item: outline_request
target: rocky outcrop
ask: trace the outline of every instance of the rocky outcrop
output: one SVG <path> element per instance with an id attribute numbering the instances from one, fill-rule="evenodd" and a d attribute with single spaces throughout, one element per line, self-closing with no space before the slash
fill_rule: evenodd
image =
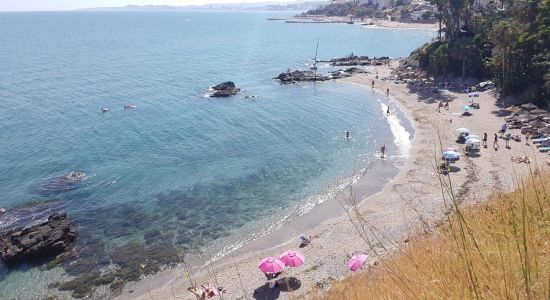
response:
<path id="1" fill-rule="evenodd" d="M 77 236 L 77 232 L 70 221 L 67 218 L 65 213 L 54 213 L 48 217 L 48 220 L 40 224 L 28 227 L 13 229 L 0 237 L 0 258 L 7 264 L 15 264 L 28 261 L 46 259 L 65 254 L 69 252 L 73 247 Z"/>
<path id="2" fill-rule="evenodd" d="M 313 71 L 303 71 L 297 70 L 295 71 L 290 71 L 283 73 L 279 74 L 275 79 L 279 80 L 282 84 L 288 84 L 300 82 L 326 81 L 330 79 L 328 76 L 319 74 L 316 75 Z"/>
<path id="3" fill-rule="evenodd" d="M 279 80 L 281 84 L 292 84 L 294 83 L 305 82 L 324 81 L 345 78 L 352 76 L 352 74 L 358 72 L 357 70 L 350 68 L 350 69 L 343 71 L 342 70 L 334 71 L 324 74 L 316 74 L 311 71 L 302 71 L 298 70 L 294 71 L 289 71 L 280 74 L 273 79 Z"/>
<path id="4" fill-rule="evenodd" d="M 371 58 L 367 56 L 359 56 L 351 55 L 346 57 L 340 58 L 335 58 L 330 60 L 320 61 L 325 63 L 329 63 L 333 66 L 358 66 L 379 65 L 383 65 L 389 63 L 389 57 Z"/>
<path id="5" fill-rule="evenodd" d="M 228 97 L 236 95 L 240 92 L 241 89 L 236 87 L 235 83 L 230 81 L 226 82 L 224 82 L 213 87 L 212 88 L 212 92 L 210 93 L 210 97 Z"/>

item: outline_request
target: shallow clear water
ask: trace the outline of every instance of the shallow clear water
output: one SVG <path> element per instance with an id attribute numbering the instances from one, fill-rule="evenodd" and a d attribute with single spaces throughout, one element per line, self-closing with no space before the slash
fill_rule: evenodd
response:
<path id="1" fill-rule="evenodd" d="M 133 12 L 58 12 L 54 13 L 0 13 L 0 207 L 12 208 L 32 200 L 60 199 L 45 205 L 52 210 L 64 209 L 80 228 L 79 245 L 95 239 L 105 241 L 107 248 L 133 240 L 143 240 L 144 232 L 155 228 L 167 234 L 172 242 L 188 249 L 197 249 L 220 237 L 235 233 L 246 224 L 270 216 L 276 221 L 292 215 L 282 207 L 310 208 L 304 199 L 323 194 L 334 184 L 352 176 L 372 161 L 381 144 L 394 144 L 394 138 L 375 95 L 357 86 L 335 82 L 282 86 L 270 79 L 289 68 L 304 68 L 314 54 L 316 41 L 320 39 L 319 58 L 329 58 L 351 54 L 402 57 L 435 35 L 429 31 L 393 30 L 329 24 L 289 24 L 264 20 L 273 13 Z M 8 271 L 0 265 L 0 290 L 8 290 L 13 297 L 41 277 L 37 271 Z M 44 182 L 70 171 L 81 171 L 87 174 L 85 182 L 64 191 L 44 190 Z M 210 99 L 203 96 L 210 86 L 230 79 L 245 90 L 240 95 L 227 99 Z M 0 231 L 5 230 L 22 216 L 0 219 Z M 399 156 L 398 147 L 389 147 L 391 155 Z M 137 109 L 123 110 L 125 104 L 137 105 Z M 40 218 L 43 207 L 30 213 Z M 351 131 L 352 139 L 344 139 L 345 130 Z M 108 113 L 101 113 L 100 107 L 111 108 Z M 244 99 L 245 95 L 259 95 L 254 99 Z"/>

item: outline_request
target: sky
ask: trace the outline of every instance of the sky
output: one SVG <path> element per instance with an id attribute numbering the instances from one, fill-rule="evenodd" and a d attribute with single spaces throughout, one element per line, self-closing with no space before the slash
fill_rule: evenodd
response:
<path id="1" fill-rule="evenodd" d="M 151 4 L 156 5 L 171 5 L 175 6 L 192 5 L 198 5 L 212 3 L 241 3 L 266 2 L 268 1 L 256 0 L 0 0 L 0 11 L 36 11 L 59 10 L 71 10 L 84 8 L 107 7 L 115 7 L 129 5 L 147 5 Z M 288 2 L 286 1 L 273 1 L 276 2 Z"/>

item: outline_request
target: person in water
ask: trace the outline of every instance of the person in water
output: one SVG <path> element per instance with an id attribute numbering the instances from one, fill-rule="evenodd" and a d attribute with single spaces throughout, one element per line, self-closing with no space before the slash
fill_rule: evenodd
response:
<path id="1" fill-rule="evenodd" d="M 386 147 L 387 146 L 383 145 L 380 150 L 381 152 L 381 158 L 384 158 L 385 156 Z"/>
<path id="2" fill-rule="evenodd" d="M 346 139 L 349 139 L 350 138 L 350 134 L 349 131 L 346 131 Z"/>
<path id="3" fill-rule="evenodd" d="M 390 92 L 388 87 L 387 89 L 386 94 L 387 98 L 389 96 L 389 92 Z"/>
<path id="4" fill-rule="evenodd" d="M 375 83 L 373 79 L 372 81 L 372 89 L 374 89 L 374 88 Z"/>
<path id="5" fill-rule="evenodd" d="M 389 105 L 387 108 L 386 115 L 389 116 L 391 114 Z"/>

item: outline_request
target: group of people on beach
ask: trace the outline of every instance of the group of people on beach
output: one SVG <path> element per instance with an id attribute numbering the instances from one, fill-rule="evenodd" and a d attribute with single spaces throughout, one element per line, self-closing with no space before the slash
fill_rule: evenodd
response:
<path id="1" fill-rule="evenodd" d="M 445 101 L 445 103 L 442 102 L 444 101 L 440 101 L 437 108 L 437 112 L 441 112 L 441 108 L 443 107 L 446 109 L 444 110 L 449 110 L 449 101 Z"/>

